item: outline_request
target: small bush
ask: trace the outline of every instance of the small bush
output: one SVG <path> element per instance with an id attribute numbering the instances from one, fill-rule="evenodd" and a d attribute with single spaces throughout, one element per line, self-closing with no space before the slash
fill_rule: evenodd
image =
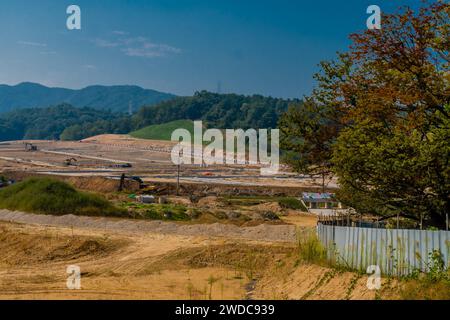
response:
<path id="1" fill-rule="evenodd" d="M 302 262 L 311 263 L 322 265 L 327 264 L 327 249 L 323 246 L 314 230 L 305 230 L 298 234 L 298 247 L 299 257 Z"/>
<path id="2" fill-rule="evenodd" d="M 307 209 L 299 199 L 291 197 L 286 197 L 288 198 L 282 198 L 278 201 L 281 207 L 289 209 L 298 210 L 300 210 L 305 212 L 308 210 Z"/>
<path id="3" fill-rule="evenodd" d="M 68 184 L 59 180 L 48 178 L 31 178 L 24 181 L 5 188 L 0 190 L 0 208 L 5 209 L 22 211 L 41 214 L 62 215 L 68 214 L 94 216 L 127 216 L 126 210 L 120 209 L 115 207 L 105 199 L 99 196 L 92 194 L 78 191 Z"/>
<path id="4" fill-rule="evenodd" d="M 144 217 L 150 219 L 164 220 L 181 221 L 186 221 L 191 219 L 186 212 L 187 211 L 186 207 L 177 205 L 165 204 L 156 204 L 151 206 L 144 212 Z"/>
<path id="5" fill-rule="evenodd" d="M 450 300 L 450 275 L 448 272 L 447 276 L 438 280 L 433 280 L 428 276 L 426 275 L 417 279 L 405 280 L 402 284 L 400 291 L 400 297 L 405 300 Z"/>

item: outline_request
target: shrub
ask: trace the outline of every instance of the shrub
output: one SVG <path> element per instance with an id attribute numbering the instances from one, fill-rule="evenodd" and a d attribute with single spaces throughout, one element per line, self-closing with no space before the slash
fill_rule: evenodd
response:
<path id="1" fill-rule="evenodd" d="M 185 211 L 187 211 L 186 207 L 178 205 L 166 204 L 154 204 L 148 206 L 147 210 L 144 212 L 143 217 L 149 219 L 162 220 L 183 221 L 190 220 L 190 218 Z"/>
<path id="2" fill-rule="evenodd" d="M 289 209 L 297 210 L 301 210 L 302 211 L 307 212 L 307 208 L 304 205 L 299 199 L 291 197 L 286 197 L 288 198 L 282 198 L 278 201 L 281 207 Z"/>
<path id="3" fill-rule="evenodd" d="M 327 264 L 327 251 L 320 241 L 315 232 L 315 230 L 308 229 L 298 234 L 298 248 L 299 256 L 300 260 L 304 262 L 317 264 L 322 265 Z"/>

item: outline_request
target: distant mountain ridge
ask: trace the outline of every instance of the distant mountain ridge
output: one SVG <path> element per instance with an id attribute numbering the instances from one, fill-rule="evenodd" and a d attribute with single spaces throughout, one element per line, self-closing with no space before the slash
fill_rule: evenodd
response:
<path id="1" fill-rule="evenodd" d="M 28 82 L 24 82 L 14 86 L 4 85 L 0 85 L 0 113 L 6 112 L 21 108 L 27 108 L 46 107 L 63 103 L 67 103 L 77 107 L 89 107 L 97 109 L 108 109 L 119 112 L 127 112 L 131 101 L 135 112 L 143 105 L 153 105 L 173 98 L 176 96 L 171 94 L 149 89 L 144 89 L 138 86 L 125 85 L 107 86 L 96 85 L 77 90 L 73 89 L 47 87 L 40 84 Z"/>

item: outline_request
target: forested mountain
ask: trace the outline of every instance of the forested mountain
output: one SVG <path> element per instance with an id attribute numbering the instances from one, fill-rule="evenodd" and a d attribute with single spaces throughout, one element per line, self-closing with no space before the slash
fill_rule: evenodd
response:
<path id="1" fill-rule="evenodd" d="M 257 95 L 248 96 L 233 94 L 219 94 L 202 91 L 190 97 L 180 97 L 152 106 L 144 107 L 133 117 L 134 127 L 139 128 L 154 124 L 159 124 L 177 120 L 203 120 L 205 125 L 210 128 L 241 128 L 245 129 L 250 128 L 275 128 L 281 114 L 287 110 L 290 103 L 299 102 L 298 100 L 287 100 Z"/>
<path id="2" fill-rule="evenodd" d="M 152 106 L 142 107 L 132 118 L 124 113 L 94 109 L 89 107 L 77 108 L 68 104 L 61 104 L 53 107 L 20 109 L 6 113 L 0 115 L 0 141 L 27 139 L 48 139 L 79 140 L 91 136 L 107 133 L 114 133 L 125 134 L 155 124 L 162 124 L 178 120 L 204 120 L 204 127 L 221 129 L 234 128 L 240 128 L 244 129 L 253 128 L 275 128 L 281 114 L 285 112 L 290 104 L 299 101 L 278 99 L 256 95 L 250 96 L 231 94 L 216 94 L 203 91 L 197 93 L 191 97 L 180 97 Z"/>
<path id="3" fill-rule="evenodd" d="M 120 112 L 127 112 L 130 101 L 136 110 L 143 105 L 151 105 L 174 98 L 174 95 L 146 89 L 136 86 L 91 86 L 78 90 L 59 88 L 50 88 L 39 84 L 31 83 L 22 83 L 15 86 L 0 85 L 0 113 L 11 111 L 20 108 L 27 108 L 46 107 L 63 103 L 70 104 L 77 107 L 89 107 L 97 109 L 107 109 Z"/>
<path id="4" fill-rule="evenodd" d="M 0 141 L 28 139 L 40 139 L 51 140 L 55 139 L 72 140 L 76 140 L 102 133 L 126 133 L 131 130 L 130 123 L 130 118 L 126 115 L 109 111 L 92 109 L 87 107 L 81 108 L 77 108 L 67 104 L 63 104 L 56 106 L 44 108 L 21 109 L 0 115 Z"/>

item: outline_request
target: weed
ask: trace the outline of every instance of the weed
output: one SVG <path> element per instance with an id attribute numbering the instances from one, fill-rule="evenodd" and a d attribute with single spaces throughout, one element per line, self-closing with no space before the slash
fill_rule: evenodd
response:
<path id="1" fill-rule="evenodd" d="M 213 276 L 211 274 L 207 281 L 209 286 L 209 300 L 212 300 L 212 292 L 213 284 L 219 280 L 221 278 L 216 278 Z"/>
<path id="2" fill-rule="evenodd" d="M 361 274 L 355 274 L 351 280 L 348 288 L 346 294 L 345 299 L 348 300 L 351 298 L 351 295 L 355 288 L 358 281 L 361 277 Z"/>
<path id="3" fill-rule="evenodd" d="M 305 230 L 298 234 L 298 251 L 300 260 L 304 262 L 309 263 L 323 265 L 327 265 L 327 251 L 318 238 L 314 230 Z"/>

